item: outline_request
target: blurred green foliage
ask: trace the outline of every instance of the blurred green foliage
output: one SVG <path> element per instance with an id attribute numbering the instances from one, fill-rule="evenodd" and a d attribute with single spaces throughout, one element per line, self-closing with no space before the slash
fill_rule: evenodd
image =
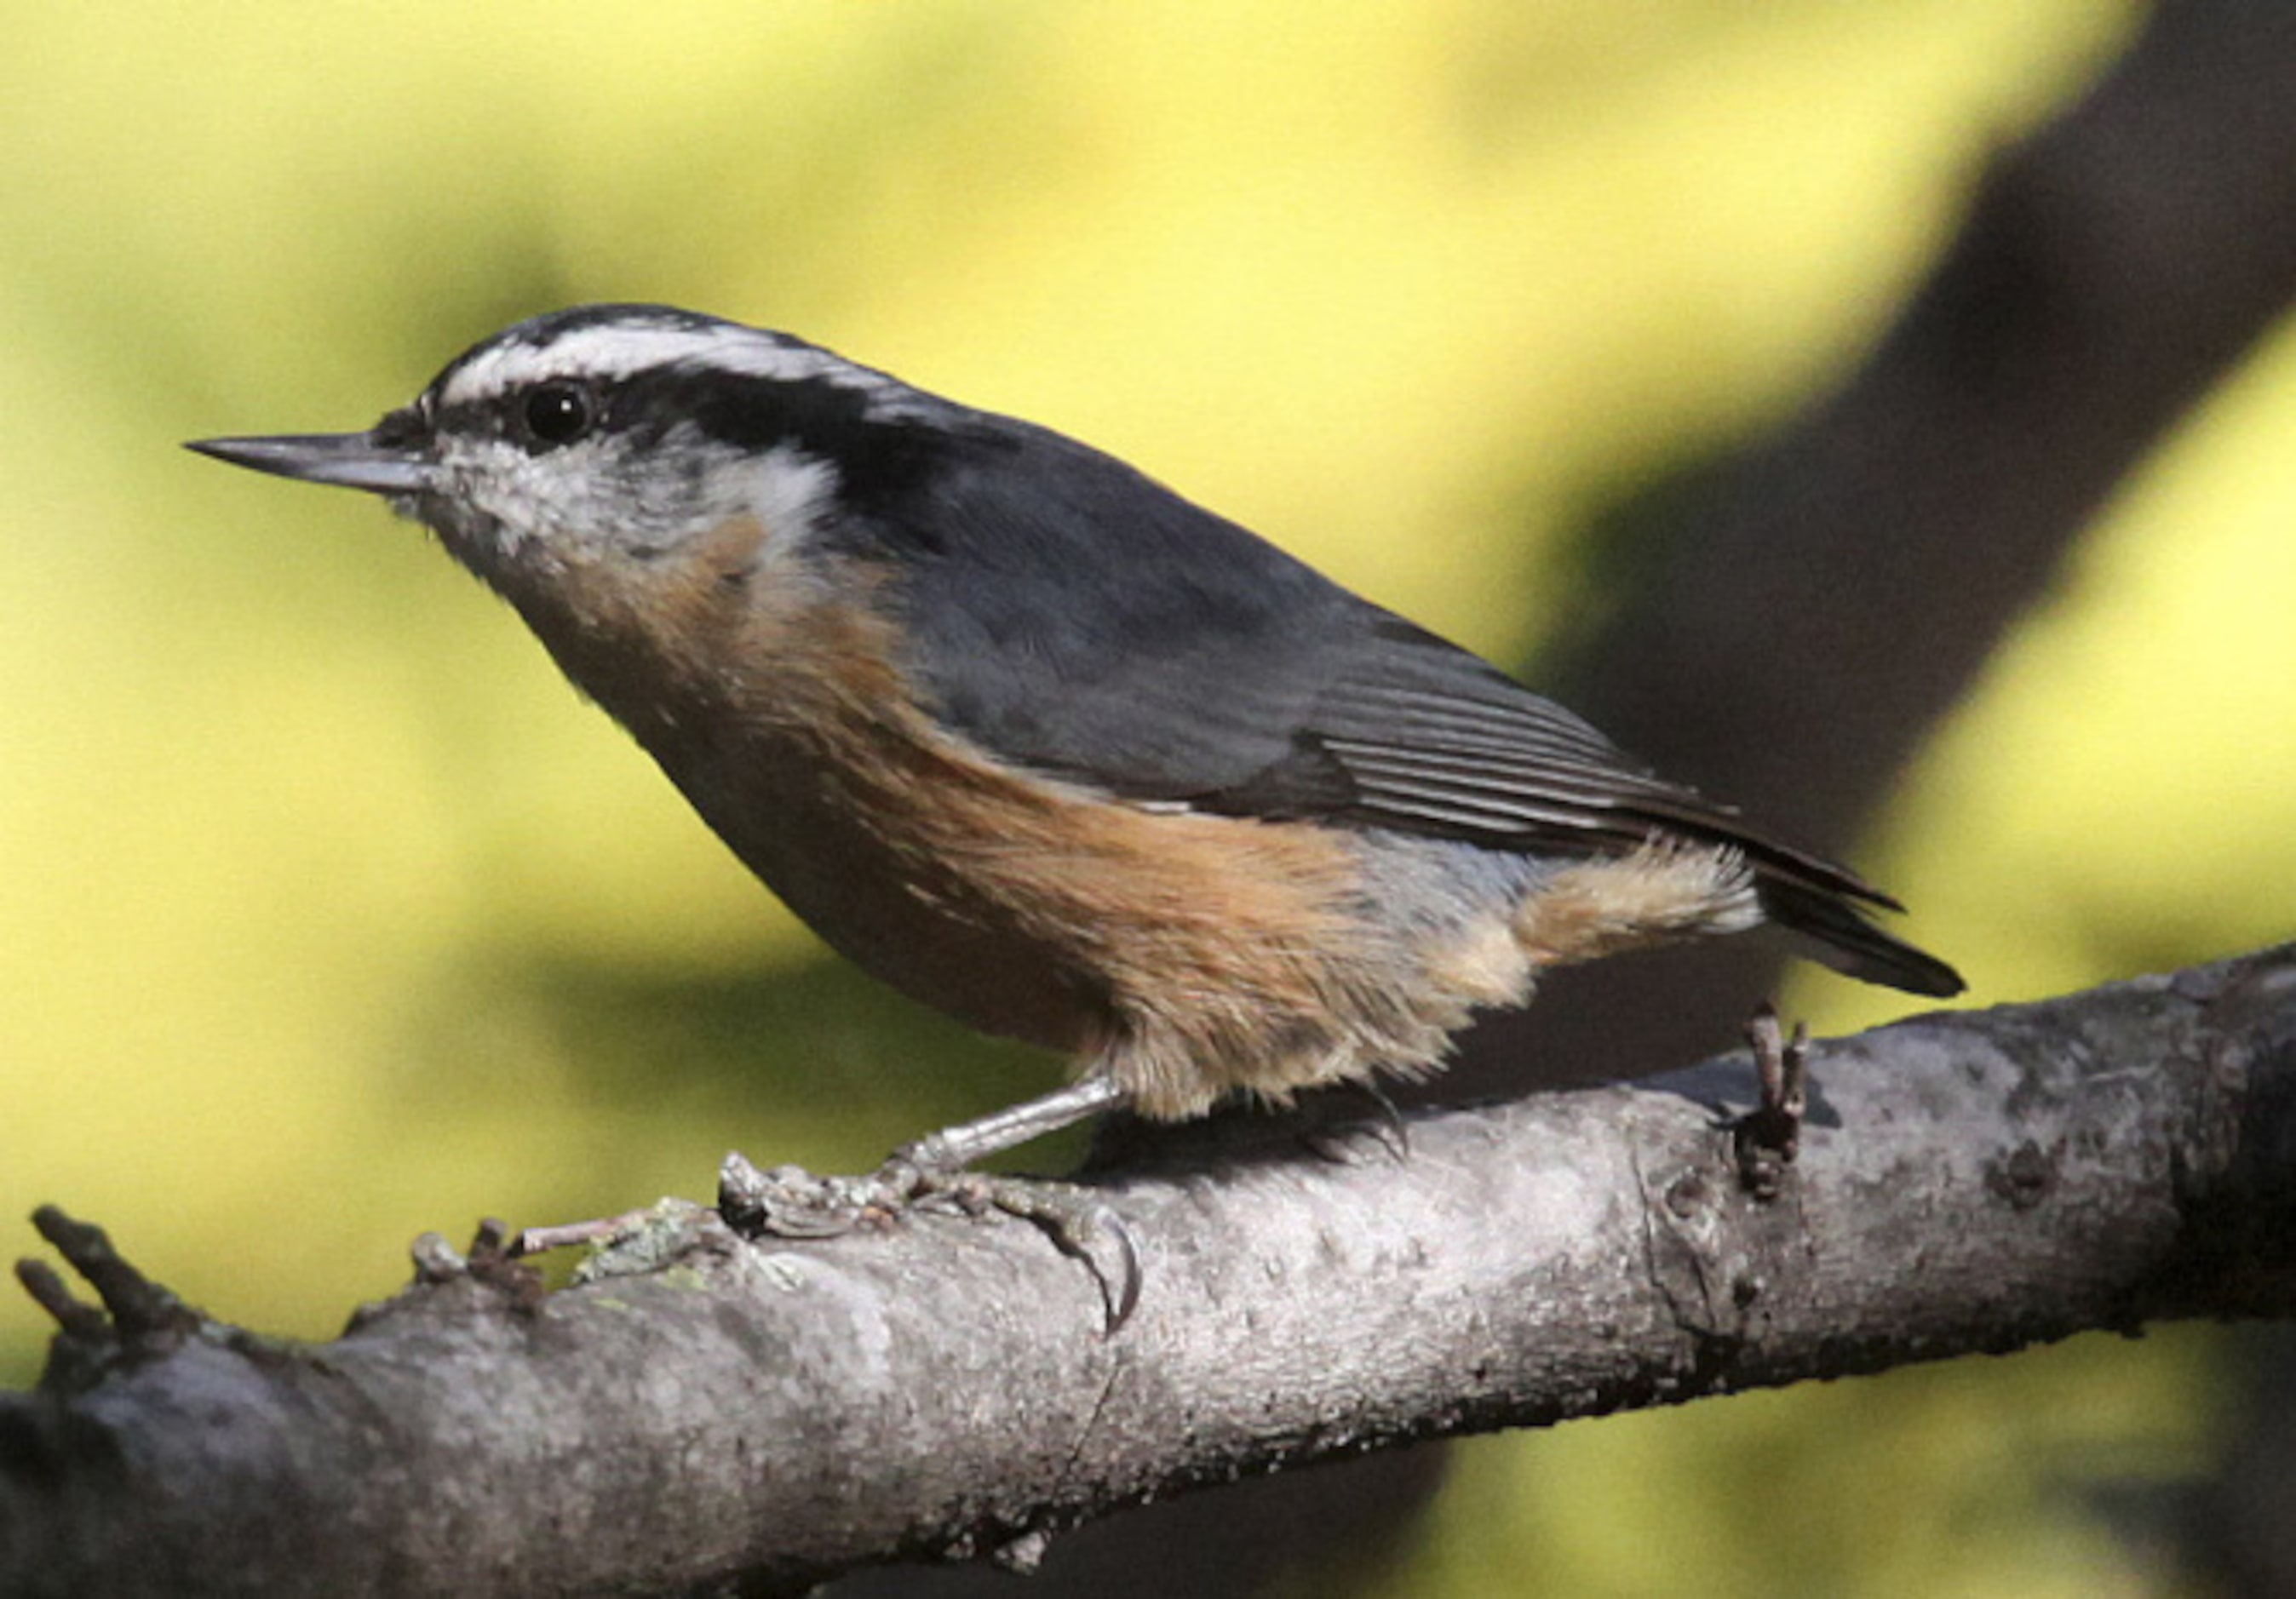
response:
<path id="1" fill-rule="evenodd" d="M 626 740 L 574 699 L 509 616 L 372 504 L 226 472 L 173 447 L 188 436 L 354 427 L 405 398 L 455 350 L 515 316 L 586 299 L 660 299 L 795 330 L 919 381 L 1097 441 L 1469 644 L 1520 659 L 1570 610 L 1547 552 L 1625 484 L 1755 434 L 1844 374 L 1948 234 L 1977 163 L 2101 71 L 2135 22 L 2126 4 L 1554 0 L 1139 8 L 1011 3 L 454 6 L 7 7 L 0 83 L 0 477 L 11 487 L 0 593 L 0 1211 L 53 1199 L 110 1225 L 133 1256 L 191 1297 L 255 1326 L 324 1336 L 351 1301 L 394 1287 L 406 1238 L 492 1212 L 545 1221 L 704 1190 L 723 1147 L 833 1168 L 1052 1081 L 1051 1062 L 973 1039 L 838 967 L 733 865 Z M 2202 408 L 2110 509 L 2058 601 L 2013 640 L 1865 857 L 1992 1003 L 2204 956 L 2285 933 L 2296 746 L 2294 344 L 2282 339 Z M 2143 1567 L 2067 1494 L 2088 1473 L 2178 1471 L 2205 1452 L 2210 1343 L 2180 1333 L 1481 1441 L 1398 1570 L 1417 1594 L 1635 1593 L 2151 1592 Z M 1813 977 L 1791 999 L 1824 1028 L 1877 1021 L 1898 998 Z M 0 1307 L 0 1354 L 29 1378 L 43 1330 L 21 1303 Z M 1751 1534 L 1786 1517 L 1793 1564 Z"/>

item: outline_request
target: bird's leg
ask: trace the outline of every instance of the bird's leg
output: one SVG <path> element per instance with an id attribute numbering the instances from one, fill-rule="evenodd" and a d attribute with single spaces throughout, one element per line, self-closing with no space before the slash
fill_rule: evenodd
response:
<path id="1" fill-rule="evenodd" d="M 923 1136 L 897 1150 L 886 1168 L 904 1163 L 922 1173 L 953 1173 L 970 1167 L 987 1157 L 1062 1129 L 1122 1104 L 1128 1095 L 1106 1075 L 1095 1071 L 1055 1092 Z"/>
<path id="2" fill-rule="evenodd" d="M 1026 1219 L 1040 1226 L 1063 1251 L 1086 1261 L 1099 1283 L 1111 1333 L 1128 1317 L 1137 1300 L 1142 1271 L 1134 1239 L 1113 1210 L 1093 1192 L 1076 1185 L 972 1172 L 971 1164 L 1119 1106 L 1128 1096 L 1106 1073 L 1096 1070 L 1061 1090 L 903 1144 L 876 1172 L 859 1177 L 818 1177 L 792 1166 L 763 1172 L 738 1152 L 728 1155 L 720 1173 L 719 1211 L 729 1225 L 746 1234 L 800 1238 L 837 1235 L 869 1221 L 886 1221 L 911 1208 L 952 1210 L 976 1216 L 996 1211 Z"/>

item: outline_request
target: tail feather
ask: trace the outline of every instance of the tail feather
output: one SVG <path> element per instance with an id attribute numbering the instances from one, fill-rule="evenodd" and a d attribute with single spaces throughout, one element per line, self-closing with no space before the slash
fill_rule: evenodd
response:
<path id="1" fill-rule="evenodd" d="M 1758 883 L 1758 895 L 1769 919 L 1816 942 L 1817 959 L 1847 975 L 1922 996 L 1942 998 L 1960 994 L 1966 985 L 1953 967 L 1883 931 L 1840 894 L 1765 873 Z"/>

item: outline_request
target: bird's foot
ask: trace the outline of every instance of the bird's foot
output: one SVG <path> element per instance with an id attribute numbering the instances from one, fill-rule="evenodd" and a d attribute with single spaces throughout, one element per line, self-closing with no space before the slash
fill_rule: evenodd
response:
<path id="1" fill-rule="evenodd" d="M 802 1239 L 836 1236 L 865 1227 L 890 1226 L 907 1210 L 980 1217 L 1000 1213 L 1029 1221 L 1092 1272 L 1102 1293 L 1109 1333 L 1119 1331 L 1136 1307 L 1143 1275 L 1138 1250 L 1130 1231 L 1111 1206 L 1088 1188 L 1067 1183 L 980 1173 L 937 1164 L 910 1146 L 893 1156 L 874 1172 L 855 1177 L 819 1176 L 791 1165 L 763 1171 L 738 1152 L 728 1155 L 721 1169 L 718 1209 L 726 1224 L 743 1235 Z"/>
<path id="2" fill-rule="evenodd" d="M 1797 1158 L 1800 1133 L 1808 1102 L 1808 1032 L 1805 1025 L 1797 1021 L 1790 1037 L 1784 1034 L 1774 1006 L 1765 1001 L 1748 1024 L 1746 1037 L 1753 1053 L 1759 1089 L 1758 1107 L 1739 1120 L 1733 1136 L 1742 1185 L 1758 1200 L 1775 1200 L 1783 1186 L 1785 1168 Z"/>
<path id="3" fill-rule="evenodd" d="M 800 1239 L 837 1236 L 866 1226 L 889 1225 L 914 1198 L 914 1185 L 899 1180 L 892 1161 L 875 1173 L 860 1176 L 823 1176 L 792 1165 L 762 1170 L 738 1152 L 728 1153 L 721 1167 L 718 1206 L 721 1218 L 736 1232 L 747 1237 L 770 1236 Z"/>

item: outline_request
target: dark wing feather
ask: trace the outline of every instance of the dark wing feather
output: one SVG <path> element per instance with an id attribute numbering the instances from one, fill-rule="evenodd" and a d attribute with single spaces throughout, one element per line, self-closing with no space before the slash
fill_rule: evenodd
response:
<path id="1" fill-rule="evenodd" d="M 1295 760 L 1312 751 L 1345 772 L 1355 797 L 1338 815 L 1359 824 L 1456 837 L 1496 848 L 1616 853 L 1669 835 L 1742 849 L 1762 877 L 1798 882 L 1813 890 L 1896 908 L 1893 901 L 1848 869 L 1767 836 L 1748 825 L 1735 810 L 1654 775 L 1575 715 L 1523 687 L 1478 658 L 1419 628 L 1382 614 L 1369 629 L 1371 644 L 1325 686 L 1297 735 Z"/>
<path id="2" fill-rule="evenodd" d="M 1657 776 L 1581 719 L 1459 648 L 1350 594 L 1243 529 L 1198 509 L 1105 455 L 1029 425 L 972 414 L 980 443 L 944 463 L 913 520 L 890 509 L 877 531 L 902 549 L 913 669 L 946 721 L 1002 758 L 1135 800 L 1181 801 L 1210 811 L 1410 832 L 1520 852 L 1619 853 L 1672 837 L 1742 851 L 1772 916 L 1813 935 L 1852 973 L 1925 994 L 1959 991 L 1951 970 L 1867 922 L 1855 905 L 1896 906 L 1849 870 L 1751 830 L 1734 810 Z M 1027 454 L 1029 471 L 998 470 L 1006 451 Z"/>

